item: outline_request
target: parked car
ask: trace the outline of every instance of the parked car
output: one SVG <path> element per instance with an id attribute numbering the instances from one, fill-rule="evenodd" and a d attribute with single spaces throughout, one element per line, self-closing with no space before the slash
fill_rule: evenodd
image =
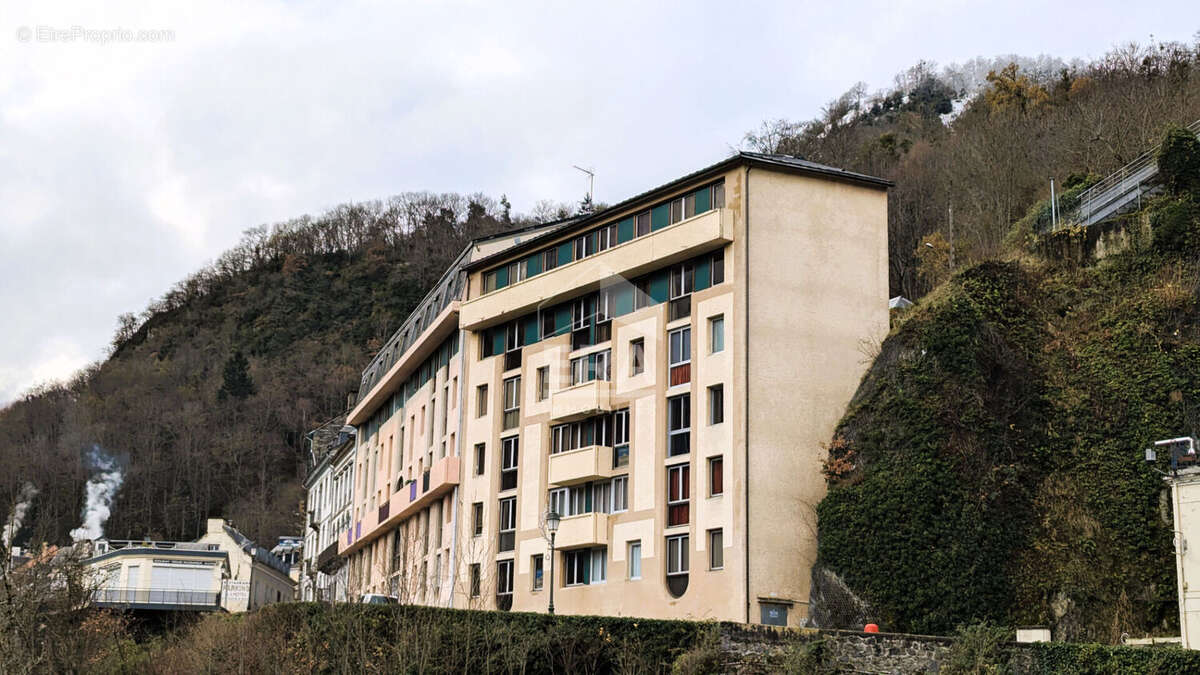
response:
<path id="1" fill-rule="evenodd" d="M 398 598 L 394 596 L 370 593 L 367 593 L 362 595 L 359 602 L 363 604 L 398 604 Z"/>

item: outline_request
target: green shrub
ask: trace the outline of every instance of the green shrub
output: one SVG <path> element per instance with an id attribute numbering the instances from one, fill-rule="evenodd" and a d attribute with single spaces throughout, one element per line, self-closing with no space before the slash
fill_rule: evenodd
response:
<path id="1" fill-rule="evenodd" d="M 1157 159 L 1160 175 L 1169 192 L 1176 195 L 1190 194 L 1200 190 L 1200 142 L 1194 133 L 1184 127 L 1176 127 L 1167 131 L 1157 153 Z"/>
<path id="2" fill-rule="evenodd" d="M 1195 247 L 1200 241 L 1198 234 L 1200 227 L 1200 208 L 1190 197 L 1161 200 L 1150 210 L 1150 218 L 1153 246 L 1160 251 L 1188 251 Z"/>
<path id="3" fill-rule="evenodd" d="M 1009 661 L 1010 655 L 1005 647 L 1012 637 L 1012 632 L 1006 628 L 983 623 L 959 628 L 955 634 L 955 640 L 942 663 L 940 672 L 946 675 L 995 675 L 1011 672 Z"/>

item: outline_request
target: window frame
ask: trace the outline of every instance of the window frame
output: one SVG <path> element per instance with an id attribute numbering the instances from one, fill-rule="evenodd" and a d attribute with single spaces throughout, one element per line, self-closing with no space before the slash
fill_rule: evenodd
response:
<path id="1" fill-rule="evenodd" d="M 642 577 L 642 547 L 641 540 L 635 540 L 627 542 L 627 554 L 626 558 L 627 562 L 627 579 L 632 580 L 640 580 Z M 634 553 L 636 548 L 636 556 Z"/>
<path id="2" fill-rule="evenodd" d="M 667 398 L 667 453 L 669 457 L 684 455 L 691 453 L 690 434 L 690 393 L 685 393 Z M 675 410 L 677 405 L 681 408 L 678 414 L 680 427 L 674 426 L 677 424 Z M 677 444 L 675 438 L 683 438 L 682 442 Z"/>
<path id="3" fill-rule="evenodd" d="M 521 376 L 517 375 L 503 380 L 504 391 L 503 410 L 502 430 L 507 431 L 518 427 L 520 418 Z"/>
<path id="4" fill-rule="evenodd" d="M 544 401 L 549 398 L 550 390 L 549 366 L 542 366 L 537 369 L 537 401 Z"/>
<path id="5" fill-rule="evenodd" d="M 488 384 L 481 384 L 476 387 L 477 392 L 476 399 L 476 418 L 482 418 L 488 414 L 488 404 L 489 400 L 488 391 L 489 389 Z"/>
<path id="6" fill-rule="evenodd" d="M 509 552 L 515 550 L 516 518 L 517 505 L 515 496 L 499 498 L 498 541 L 498 552 Z M 506 535 L 511 535 L 506 540 Z"/>
<path id="7" fill-rule="evenodd" d="M 707 530 L 707 539 L 706 544 L 708 548 L 709 570 L 720 570 L 724 569 L 723 560 L 724 553 L 723 538 L 723 528 L 714 528 Z M 714 538 L 718 539 L 714 544 Z"/>
<path id="8" fill-rule="evenodd" d="M 688 533 L 666 536 L 666 576 L 678 576 L 690 574 L 690 542 Z"/>
<path id="9" fill-rule="evenodd" d="M 666 527 L 674 527 L 688 525 L 690 521 L 690 462 L 667 466 L 667 485 L 666 504 L 667 514 Z M 676 514 L 680 513 L 684 514 L 681 520 Z"/>
<path id="10" fill-rule="evenodd" d="M 501 439 L 500 491 L 516 489 L 518 478 L 520 448 L 519 435 L 512 435 Z M 505 487 L 506 483 L 511 483 L 511 487 Z M 507 478 L 511 476 L 511 481 Z"/>
<path id="11" fill-rule="evenodd" d="M 723 485 L 724 480 L 723 461 L 723 455 L 717 455 L 707 459 L 708 469 L 708 497 L 714 497 L 721 496 L 724 494 Z"/>
<path id="12" fill-rule="evenodd" d="M 630 340 L 630 378 L 642 374 L 645 370 L 645 340 L 641 337 Z"/>
<path id="13" fill-rule="evenodd" d="M 710 426 L 717 425 L 724 423 L 725 417 L 724 392 L 723 383 L 718 383 L 707 387 L 708 395 L 708 423 Z"/>
<path id="14" fill-rule="evenodd" d="M 482 536 L 484 529 L 484 506 L 483 502 L 474 502 L 472 505 L 472 536 L 477 537 Z"/>
<path id="15" fill-rule="evenodd" d="M 708 319 L 709 329 L 709 353 L 712 354 L 723 352 L 725 348 L 724 329 L 724 314 L 719 314 Z"/>
<path id="16" fill-rule="evenodd" d="M 610 486 L 609 491 L 611 496 L 610 513 L 622 513 L 628 511 L 628 489 L 629 475 L 625 474 L 620 476 L 614 476 L 609 482 Z"/>

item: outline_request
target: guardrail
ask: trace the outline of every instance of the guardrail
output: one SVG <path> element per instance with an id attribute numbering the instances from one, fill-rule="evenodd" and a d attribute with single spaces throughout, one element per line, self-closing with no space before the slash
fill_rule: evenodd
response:
<path id="1" fill-rule="evenodd" d="M 152 605 L 198 607 L 218 607 L 220 603 L 220 591 L 199 591 L 175 589 L 108 588 L 93 591 L 92 600 L 99 605 Z"/>

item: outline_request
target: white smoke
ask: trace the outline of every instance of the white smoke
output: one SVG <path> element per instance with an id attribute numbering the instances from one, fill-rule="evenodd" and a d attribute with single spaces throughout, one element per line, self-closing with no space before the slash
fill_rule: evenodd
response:
<path id="1" fill-rule="evenodd" d="M 107 453 L 98 445 L 94 445 L 88 455 L 89 465 L 94 472 L 87 482 L 85 504 L 82 513 L 82 525 L 71 531 L 70 535 L 73 541 L 94 540 L 103 536 L 103 528 L 111 513 L 111 503 L 123 480 L 123 474 L 119 462 Z"/>
<path id="2" fill-rule="evenodd" d="M 12 541 L 22 526 L 23 520 L 31 504 L 32 500 L 39 492 L 33 484 L 25 482 L 19 494 L 17 502 L 14 506 L 0 536 L 4 550 L 10 549 Z"/>

